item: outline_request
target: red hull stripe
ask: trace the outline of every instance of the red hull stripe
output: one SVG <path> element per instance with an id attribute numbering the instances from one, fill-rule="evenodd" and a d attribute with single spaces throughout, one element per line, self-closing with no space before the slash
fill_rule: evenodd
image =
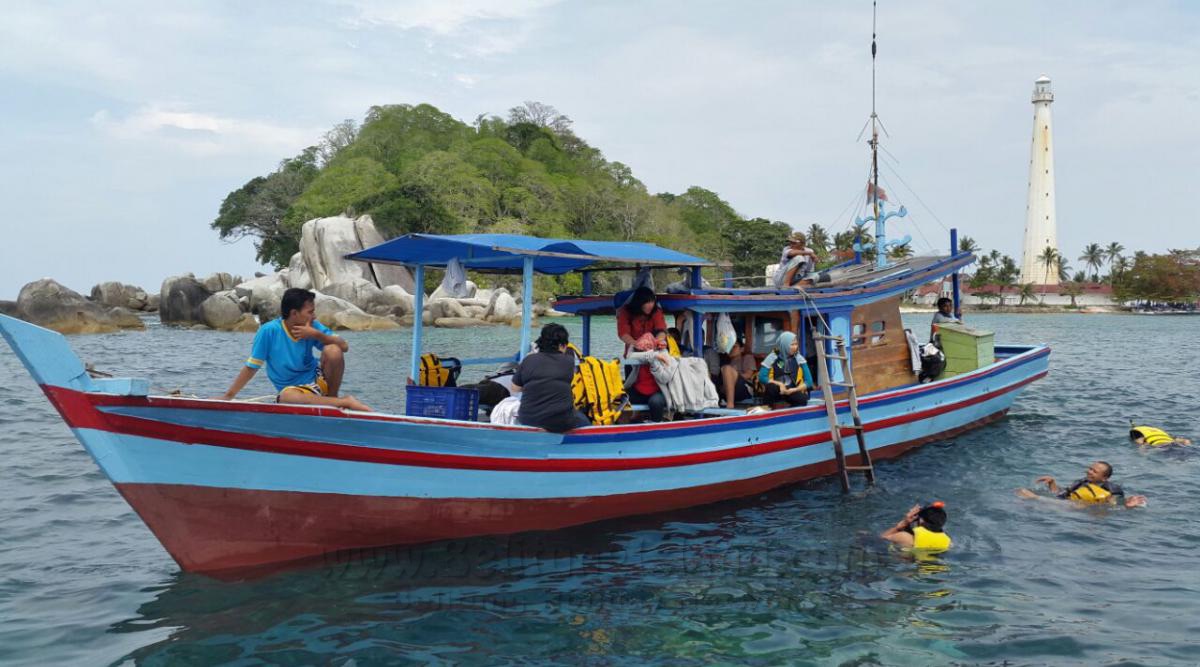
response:
<path id="1" fill-rule="evenodd" d="M 367 413 L 347 413 L 338 409 L 315 406 L 231 402 L 159 396 L 137 397 L 97 394 L 89 394 L 89 400 L 95 407 L 163 407 L 206 410 L 221 412 L 315 416 L 325 416 L 356 420 L 429 424 L 438 427 L 520 431 L 538 431 L 533 427 L 496 425 L 487 423 L 453 422 L 415 417 Z M 652 433 L 661 430 L 683 431 L 688 430 L 736 427 L 744 422 L 785 421 L 798 413 L 824 413 L 823 405 L 777 410 L 767 413 L 658 424 L 651 423 L 579 430 L 566 435 L 566 442 L 618 434 Z M 918 385 L 863 397 L 859 401 L 861 407 L 900 401 L 913 394 L 933 395 L 1006 372 L 1050 355 L 1050 348 L 1042 348 L 1032 355 L 1014 357 L 984 371 L 965 374 L 932 384 Z M 48 395 L 53 387 L 42 385 Z M 840 400 L 837 405 L 844 406 L 846 400 Z"/>
<path id="2" fill-rule="evenodd" d="M 386 449 L 258 435 L 184 426 L 154 420 L 97 411 L 92 403 L 93 395 L 58 387 L 44 386 L 47 395 L 72 428 L 87 428 L 190 444 L 199 444 L 245 450 L 369 463 L 475 470 L 537 472 L 588 472 L 634 470 L 693 465 L 750 457 L 828 442 L 829 436 L 823 432 L 782 440 L 706 452 L 651 457 L 534 459 L 470 456 Z M 873 431 L 930 418 L 983 402 L 1015 390 L 1044 376 L 1044 372 L 997 390 L 945 405 L 871 422 L 865 425 L 865 431 Z M 852 435 L 847 429 L 842 435 Z"/>
<path id="3" fill-rule="evenodd" d="M 612 518 L 673 510 L 757 494 L 779 486 L 836 473 L 836 464 L 831 460 L 763 476 L 690 488 L 603 496 L 541 499 L 504 499 L 387 497 L 206 487 L 186 485 L 123 483 L 115 486 L 184 570 L 214 573 L 269 567 L 296 561 L 328 558 L 330 562 L 340 562 L 335 552 L 488 535 L 509 534 L 533 530 L 550 530 Z M 1003 417 L 1003 410 L 974 422 L 927 437 L 874 450 L 871 455 L 877 460 L 893 457 L 916 446 L 955 435 Z"/>

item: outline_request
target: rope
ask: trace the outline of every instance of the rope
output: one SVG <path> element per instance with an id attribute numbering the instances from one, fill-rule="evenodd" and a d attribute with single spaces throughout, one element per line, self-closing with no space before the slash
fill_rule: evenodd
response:
<path id="1" fill-rule="evenodd" d="M 885 162 L 885 164 L 898 179 L 909 191 L 920 204 L 925 208 L 944 230 L 949 231 L 948 227 L 946 226 L 936 214 L 920 197 L 915 190 L 903 178 L 896 169 L 892 167 Z"/>

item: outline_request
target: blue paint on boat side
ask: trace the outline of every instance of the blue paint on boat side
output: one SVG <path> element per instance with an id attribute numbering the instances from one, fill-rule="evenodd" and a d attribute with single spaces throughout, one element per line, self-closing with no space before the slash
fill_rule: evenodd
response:
<path id="1" fill-rule="evenodd" d="M 159 440 L 90 429 L 74 429 L 77 436 L 113 483 L 178 484 L 226 488 L 344 494 L 349 495 L 427 498 L 496 498 L 515 499 L 601 496 L 650 491 L 674 490 L 747 479 L 833 460 L 832 444 L 828 442 L 736 459 L 663 468 L 577 472 L 542 472 L 471 470 L 356 462 Z M 868 442 L 871 449 L 917 440 L 955 429 L 1010 408 L 1017 392 L 1011 391 L 959 410 L 869 433 Z"/>
<path id="2" fill-rule="evenodd" d="M 754 441 L 774 441 L 828 430 L 823 405 L 816 401 L 811 407 L 750 417 L 736 416 L 668 423 L 651 427 L 597 427 L 562 436 L 535 429 L 500 429 L 460 426 L 448 421 L 372 420 L 339 417 L 146 406 L 117 406 L 101 408 L 104 412 L 199 428 L 400 451 L 524 459 L 595 458 L 665 456 L 717 451 Z M 1014 384 L 1046 369 L 1048 352 L 1015 359 L 975 375 L 962 375 L 943 384 L 922 385 L 899 391 L 897 395 L 859 401 L 863 419 L 868 423 L 965 400 Z M 843 403 L 840 413 L 849 410 Z"/>

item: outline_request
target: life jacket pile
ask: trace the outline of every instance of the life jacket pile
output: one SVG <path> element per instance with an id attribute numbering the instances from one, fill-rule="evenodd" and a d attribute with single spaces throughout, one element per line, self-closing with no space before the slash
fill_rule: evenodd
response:
<path id="1" fill-rule="evenodd" d="M 575 408 L 586 414 L 593 425 L 610 425 L 616 423 L 627 405 L 621 361 L 617 359 L 607 361 L 591 356 L 583 356 L 581 351 L 574 344 L 569 344 L 568 349 L 577 356 L 578 362 L 571 386 Z"/>
<path id="2" fill-rule="evenodd" d="M 420 361 L 419 376 L 417 380 L 417 385 L 436 387 L 455 386 L 456 377 L 457 373 L 442 363 L 441 359 L 434 353 L 426 353 L 421 356 Z"/>

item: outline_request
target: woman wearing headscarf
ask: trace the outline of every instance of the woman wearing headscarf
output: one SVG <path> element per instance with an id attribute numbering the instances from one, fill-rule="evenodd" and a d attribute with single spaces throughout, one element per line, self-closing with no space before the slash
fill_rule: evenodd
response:
<path id="1" fill-rule="evenodd" d="M 765 398 L 768 405 L 785 402 L 792 407 L 804 406 L 808 403 L 813 381 L 805 359 L 800 353 L 798 340 L 793 332 L 782 332 L 778 337 L 775 348 L 763 361 L 759 371 L 759 382 L 765 389 Z"/>

